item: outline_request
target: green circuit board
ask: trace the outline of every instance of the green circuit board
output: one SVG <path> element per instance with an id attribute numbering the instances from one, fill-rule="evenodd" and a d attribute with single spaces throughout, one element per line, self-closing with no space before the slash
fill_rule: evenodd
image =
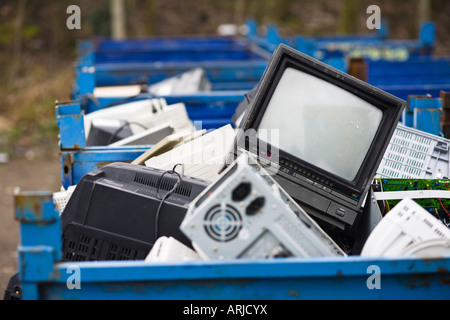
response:
<path id="1" fill-rule="evenodd" d="M 374 181 L 382 186 L 382 191 L 397 191 L 420 190 L 450 190 L 450 179 L 396 179 L 378 178 L 374 180 Z"/>
<path id="2" fill-rule="evenodd" d="M 377 178 L 374 181 L 374 185 L 378 186 L 378 191 L 388 192 L 392 191 L 429 190 L 443 190 L 450 191 L 450 179 L 399 179 Z M 428 199 L 414 199 L 417 203 L 431 214 L 443 222 L 448 227 L 450 227 L 450 199 L 426 198 Z M 384 204 L 384 214 L 388 212 L 393 207 L 402 200 L 387 200 Z"/>

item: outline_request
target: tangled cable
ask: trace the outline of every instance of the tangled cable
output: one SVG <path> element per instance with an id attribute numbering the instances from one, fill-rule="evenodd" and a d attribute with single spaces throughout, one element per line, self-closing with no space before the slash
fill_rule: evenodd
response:
<path id="1" fill-rule="evenodd" d="M 163 173 L 159 178 L 157 182 L 157 197 L 160 201 L 156 214 L 155 219 L 155 243 L 159 236 L 159 232 L 158 228 L 160 212 L 163 204 L 167 198 L 169 198 L 181 184 L 184 174 L 184 165 L 180 163 L 176 163 L 172 169 L 173 170 L 168 170 Z M 172 189 L 171 189 L 163 196 L 160 195 L 160 187 L 163 176 L 167 174 L 175 174 L 178 178 L 177 182 L 174 185 Z M 182 168 L 181 174 L 176 171 L 175 170 L 177 166 L 181 166 Z"/>

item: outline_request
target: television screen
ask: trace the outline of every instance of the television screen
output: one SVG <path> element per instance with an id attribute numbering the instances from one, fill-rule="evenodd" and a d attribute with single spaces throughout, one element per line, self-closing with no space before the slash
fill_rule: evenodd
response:
<path id="1" fill-rule="evenodd" d="M 280 129 L 277 141 L 265 141 L 273 146 L 329 172 L 350 181 L 354 179 L 368 151 L 380 124 L 382 117 L 382 111 L 377 107 L 339 87 L 309 74 L 292 68 L 286 68 L 269 102 L 258 128 L 267 130 Z M 283 130 L 283 128 L 295 128 L 295 130 Z M 266 139 L 262 140 L 271 140 L 269 134 Z"/>
<path id="2" fill-rule="evenodd" d="M 333 228 L 353 234 L 364 208 L 364 200 L 371 182 L 400 118 L 405 105 L 404 101 L 349 75 L 281 43 L 275 51 L 245 112 L 236 135 L 235 147 L 227 160 L 227 165 L 243 152 L 248 150 L 273 177 L 307 213 Z"/>

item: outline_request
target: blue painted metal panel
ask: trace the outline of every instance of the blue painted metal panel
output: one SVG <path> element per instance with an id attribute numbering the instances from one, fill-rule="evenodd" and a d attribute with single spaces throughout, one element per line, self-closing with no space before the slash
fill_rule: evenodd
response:
<path id="1" fill-rule="evenodd" d="M 98 64 L 95 67 L 95 71 L 85 71 L 78 74 L 73 94 L 76 98 L 79 94 L 92 93 L 95 87 L 133 84 L 142 83 L 153 84 L 186 71 L 196 68 L 204 68 L 207 79 L 211 82 L 212 90 L 247 90 L 252 88 L 260 79 L 267 65 L 267 60 L 257 60 L 253 61 L 215 62 L 170 62 L 120 63 Z"/>
<path id="2" fill-rule="evenodd" d="M 430 47 L 434 45 L 436 41 L 436 35 L 435 37 L 436 31 L 436 27 L 434 23 L 430 22 L 424 22 L 421 26 L 419 36 L 421 43 L 424 47 L 430 46 Z"/>
<path id="3" fill-rule="evenodd" d="M 119 51 L 95 52 L 95 59 L 96 63 L 123 62 L 121 61 L 132 62 L 161 61 L 172 61 L 176 62 L 187 61 L 221 61 L 248 60 L 261 58 L 256 54 L 247 50 L 243 50 L 242 46 L 236 46 L 232 45 L 228 46 L 219 46 L 212 48 L 193 47 L 184 50 L 171 48 L 165 49 L 154 49 L 147 51 Z"/>
<path id="4" fill-rule="evenodd" d="M 422 24 L 417 40 L 395 40 L 387 39 L 388 29 L 387 24 L 383 20 L 382 28 L 371 34 L 363 35 L 343 35 L 313 36 L 309 37 L 301 36 L 288 37 L 280 36 L 276 26 L 270 25 L 266 27 L 267 31 L 266 35 L 258 35 L 256 22 L 253 20 L 248 20 L 249 29 L 253 31 L 248 34 L 248 39 L 271 52 L 274 51 L 279 43 L 283 42 L 307 54 L 315 57 L 323 61 L 335 57 L 344 58 L 348 56 L 359 56 L 363 57 L 369 61 L 403 61 L 431 56 L 435 39 L 435 25 L 430 22 Z"/>
<path id="5" fill-rule="evenodd" d="M 23 192 L 15 195 L 15 217 L 20 223 L 20 244 L 18 248 L 18 261 L 20 280 L 26 283 L 49 280 L 54 277 L 53 270 L 54 262 L 61 259 L 61 227 L 59 217 L 59 212 L 53 203 L 52 192 L 39 192 Z M 32 284 L 29 288 L 34 288 L 36 284 Z M 36 290 L 32 290 L 32 295 L 36 294 Z"/>
<path id="6" fill-rule="evenodd" d="M 87 173 L 102 167 L 103 166 L 112 162 L 130 162 L 134 160 L 151 147 L 150 145 L 141 145 L 137 146 L 127 146 L 114 148 L 102 147 L 87 147 L 82 149 L 74 150 L 67 152 L 61 151 L 61 156 L 60 160 L 61 164 L 61 183 L 63 187 L 67 189 L 70 185 L 76 185 L 81 178 Z"/>
<path id="7" fill-rule="evenodd" d="M 450 91 L 450 83 L 447 84 L 425 85 L 377 85 L 376 87 L 404 100 L 408 100 L 408 97 L 412 95 L 419 95 L 424 96 L 428 95 L 435 98 L 438 97 L 441 91 Z"/>
<path id="8" fill-rule="evenodd" d="M 408 95 L 419 94 L 413 90 L 427 91 L 434 96 L 439 90 L 448 90 L 449 76 L 449 59 L 433 59 L 426 55 L 419 59 L 403 58 L 398 53 L 392 54 L 391 61 L 370 61 L 379 59 L 369 59 L 369 76 L 368 82 L 391 93 L 398 93 L 400 98 L 406 99 Z M 132 59 L 125 63 L 125 54 L 123 63 L 97 64 L 96 73 L 96 85 L 117 85 L 135 83 L 143 80 L 152 83 L 186 70 L 195 66 L 201 66 L 204 62 L 207 69 L 217 64 L 195 59 L 188 61 L 175 63 L 166 61 L 162 63 L 132 63 Z M 262 75 L 267 62 L 263 59 L 259 61 L 250 60 L 244 62 L 242 66 L 224 65 L 207 72 L 214 90 L 249 90 L 255 85 Z M 378 37 L 340 37 L 335 36 L 335 42 L 323 37 L 322 41 L 330 46 L 350 46 L 355 48 L 359 45 L 370 51 L 370 45 L 375 46 L 375 51 L 379 52 L 382 45 L 394 48 L 390 51 L 386 49 L 382 50 L 384 54 L 393 50 L 406 50 L 413 45 L 418 46 L 415 41 L 395 41 L 387 42 L 383 39 Z M 314 56 L 315 45 L 313 40 L 297 37 L 293 43 L 302 51 Z M 269 30 L 275 30 L 268 33 L 266 41 L 272 43 L 275 48 L 280 42 L 287 42 L 278 35 L 276 26 L 270 26 Z M 342 59 L 341 64 L 331 59 L 333 55 L 320 59 L 342 70 L 346 68 L 345 63 Z M 228 71 L 222 72 L 223 68 L 227 67 Z M 90 90 L 82 88 L 82 93 Z M 91 82 L 91 93 L 94 86 Z M 403 64 L 398 60 L 406 60 Z M 430 32 L 427 36 L 430 42 Z M 321 37 L 314 40 L 319 41 Z M 240 63 L 238 60 L 233 63 Z"/>
<path id="9" fill-rule="evenodd" d="M 130 162 L 134 160 L 138 157 L 145 151 L 152 146 L 142 146 L 115 148 L 88 148 L 74 154 L 74 162 L 72 168 L 73 185 L 75 184 L 87 173 L 112 162 Z"/>
<path id="10" fill-rule="evenodd" d="M 15 196 L 15 217 L 20 223 L 21 245 L 19 252 L 26 251 L 43 245 L 52 247 L 54 259 L 57 260 L 61 258 L 61 246 L 59 237 L 60 231 L 59 211 L 55 208 L 52 197 L 52 193 L 48 192 L 35 192 L 31 193 L 23 192 Z"/>
<path id="11" fill-rule="evenodd" d="M 423 49 L 422 41 L 416 40 L 409 41 L 407 40 L 398 41 L 381 39 L 367 41 L 361 40 L 351 41 L 345 41 L 345 39 L 340 41 L 330 41 L 316 42 L 317 54 L 320 58 L 336 57 L 357 56 L 362 57 L 368 61 L 374 62 L 379 61 L 388 61 L 395 62 L 408 61 L 431 56 L 432 51 L 431 48 L 427 49 Z"/>
<path id="12" fill-rule="evenodd" d="M 92 93 L 95 86 L 102 86 L 132 84 L 144 82 L 151 84 L 196 67 L 204 67 L 213 86 L 213 90 L 251 89 L 261 77 L 270 54 L 245 40 L 223 37 L 182 37 L 178 38 L 152 38 L 115 41 L 104 39 L 98 40 L 90 45 L 80 44 L 79 52 L 85 54 L 78 61 L 75 67 L 76 79 L 76 84 L 73 91 L 73 97 L 77 99 L 79 94 Z"/>
<path id="13" fill-rule="evenodd" d="M 395 62 L 390 62 L 386 61 L 378 62 L 368 62 L 368 82 L 377 85 L 390 85 L 435 84 L 446 84 L 450 83 L 450 58 L 429 58 L 417 61 Z"/>
<path id="14" fill-rule="evenodd" d="M 86 94 L 92 93 L 93 87 L 94 89 L 96 85 L 95 72 L 95 68 L 86 66 L 81 68 L 75 72 L 76 77 L 75 81 L 73 85 L 73 95 Z"/>
<path id="15" fill-rule="evenodd" d="M 110 53 L 117 54 L 122 54 L 124 61 L 129 61 L 133 54 L 149 52 L 152 53 L 160 53 L 157 59 L 167 60 L 168 58 L 163 54 L 179 52 L 181 58 L 184 54 L 195 53 L 202 53 L 202 56 L 195 55 L 198 58 L 205 59 L 212 59 L 206 56 L 211 52 L 212 54 L 229 51 L 229 50 L 247 54 L 248 57 L 255 55 L 252 51 L 247 40 L 233 37 L 216 36 L 210 37 L 186 36 L 178 37 L 160 37 L 136 38 L 120 40 L 116 40 L 105 38 L 102 39 L 98 38 L 93 41 L 93 50 L 101 55 Z"/>
<path id="16" fill-rule="evenodd" d="M 261 260 L 204 261 L 192 263 L 150 264 L 141 261 L 127 262 L 104 262 L 92 263 L 86 262 L 75 264 L 80 271 L 80 289 L 69 290 L 65 285 L 71 273 L 66 270 L 74 264 L 64 263 L 55 265 L 57 277 L 51 283 L 40 283 L 41 299 L 141 299 L 164 300 L 169 299 L 188 300 L 257 300 L 360 299 L 429 299 L 440 300 L 449 298 L 449 276 L 447 272 L 449 265 L 448 259 L 425 261 L 417 259 L 365 259 L 358 257 L 344 259 L 315 259 L 301 260 L 297 259 Z M 366 286 L 369 277 L 368 266 L 379 266 L 381 273 L 381 289 L 371 289 Z"/>
<path id="17" fill-rule="evenodd" d="M 408 102 L 402 116 L 402 122 L 405 126 L 412 127 L 436 135 L 440 135 L 442 131 L 441 128 L 440 118 L 442 111 L 442 104 L 440 98 L 434 98 L 430 95 L 410 95 L 406 98 Z"/>
<path id="18" fill-rule="evenodd" d="M 61 148 L 66 149 L 75 149 L 82 148 L 86 146 L 86 141 L 84 127 L 84 117 L 81 111 L 81 107 L 78 102 L 74 102 L 69 104 L 58 105 L 56 108 L 56 118 L 59 129 L 60 135 L 60 142 Z"/>
<path id="19" fill-rule="evenodd" d="M 219 119 L 226 120 L 228 124 L 231 122 L 231 118 L 240 102 L 244 99 L 244 96 L 247 91 L 218 91 L 214 92 L 209 92 L 193 94 L 160 96 L 160 98 L 164 98 L 169 105 L 179 103 L 184 103 L 189 117 L 193 121 L 199 121 L 209 119 Z M 129 97 L 99 98 L 84 96 L 83 103 L 83 109 L 86 114 L 99 110 L 125 100 Z M 148 95 L 136 96 L 126 102 L 148 99 Z"/>
<path id="20" fill-rule="evenodd" d="M 63 186 L 66 190 L 69 186 L 74 185 L 73 180 L 72 174 L 73 170 L 72 171 L 73 157 L 73 152 L 64 152 L 60 149 L 60 166 L 61 186 Z"/>
<path id="21" fill-rule="evenodd" d="M 436 135 L 438 135 L 442 132 L 441 127 L 440 119 L 441 113 L 441 109 L 421 109 L 415 108 L 413 116 L 413 127 L 422 131 Z"/>
<path id="22" fill-rule="evenodd" d="M 437 300 L 448 299 L 450 295 L 449 259 L 425 260 L 414 258 L 368 258 L 355 257 L 330 259 L 329 258 L 299 259 L 294 258 L 257 260 L 204 261 L 168 263 L 146 263 L 142 261 L 122 262 L 86 262 L 74 264 L 79 267 L 81 290 L 67 290 L 66 283 L 70 274 L 66 271 L 73 263 L 55 264 L 57 277 L 53 282 L 41 285 L 42 299 L 174 299 L 252 300 L 345 299 L 429 299 Z M 371 273 L 369 267 L 374 265 L 379 267 L 381 277 L 380 282 L 380 289 L 368 289 L 367 282 Z"/>
<path id="23" fill-rule="evenodd" d="M 248 35 L 249 40 L 272 52 L 280 42 L 284 42 L 307 54 L 327 63 L 341 70 L 345 68 L 344 64 L 336 64 L 332 59 L 345 59 L 351 56 L 361 56 L 365 58 L 368 64 L 368 82 L 377 87 L 407 101 L 409 95 L 424 95 L 428 94 L 438 98 L 440 91 L 448 91 L 450 87 L 450 60 L 446 58 L 433 58 L 432 54 L 435 41 L 435 25 L 429 22 L 423 24 L 417 40 L 386 40 L 386 27 L 378 33 L 366 35 L 339 35 L 312 37 L 281 37 L 274 26 L 270 25 L 270 32 L 264 36 L 257 35 L 257 26 L 255 20 L 250 20 L 249 25 L 252 32 Z"/>

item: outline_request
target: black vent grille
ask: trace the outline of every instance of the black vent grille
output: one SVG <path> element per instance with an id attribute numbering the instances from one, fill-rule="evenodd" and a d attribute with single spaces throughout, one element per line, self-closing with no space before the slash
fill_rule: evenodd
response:
<path id="1" fill-rule="evenodd" d="M 137 260 L 139 255 L 139 250 L 137 250 L 124 246 L 114 243 L 110 243 L 109 246 L 107 255 L 106 260 Z"/>
<path id="2" fill-rule="evenodd" d="M 140 172 L 135 174 L 134 182 L 156 188 L 158 187 L 158 182 L 159 176 L 154 175 Z M 175 185 L 178 180 L 177 178 L 172 178 L 164 176 L 160 182 L 159 189 L 161 190 L 168 191 L 172 189 Z M 175 193 L 186 197 L 190 197 L 192 189 L 192 185 L 188 183 L 182 181 L 180 185 L 174 192 Z"/>
<path id="3" fill-rule="evenodd" d="M 65 249 L 63 259 L 69 261 L 95 261 L 99 253 L 99 248 L 102 242 L 92 237 L 83 234 L 79 234 L 76 239 L 64 239 L 64 243 L 63 245 Z"/>
<path id="4" fill-rule="evenodd" d="M 115 260 L 140 260 L 145 259 L 150 249 L 145 249 L 141 246 L 134 246 L 124 241 L 116 241 L 119 239 L 113 239 L 112 236 L 97 231 L 98 236 L 93 236 L 92 231 L 81 228 L 76 228 L 76 230 L 72 229 L 64 234 L 63 239 L 63 261 L 92 261 Z M 125 242 L 121 244 L 117 243 Z"/>

